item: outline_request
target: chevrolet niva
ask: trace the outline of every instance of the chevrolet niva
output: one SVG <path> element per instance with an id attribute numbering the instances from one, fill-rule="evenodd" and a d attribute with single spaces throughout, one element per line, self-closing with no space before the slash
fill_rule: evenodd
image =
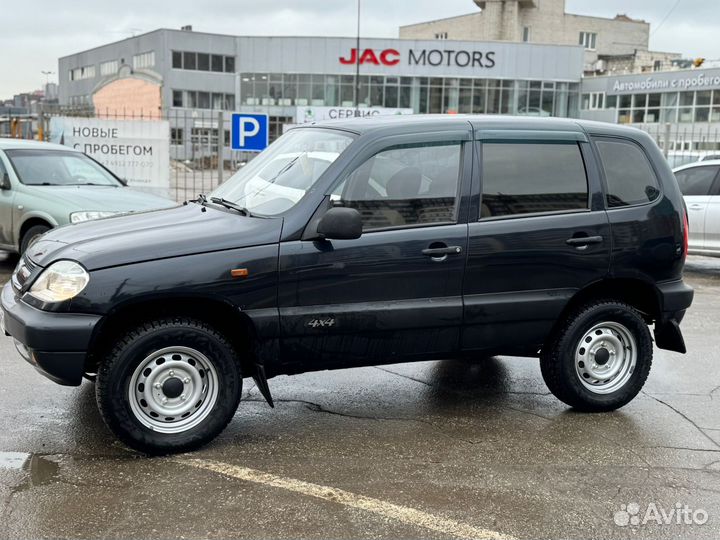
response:
<path id="1" fill-rule="evenodd" d="M 24 358 L 56 383 L 79 386 L 84 376 L 96 380 L 97 404 L 107 425 L 127 445 L 152 454 L 195 449 L 217 436 L 231 420 L 240 401 L 243 378 L 251 376 L 271 406 L 270 378 L 310 371 L 433 359 L 510 355 L 539 358 L 543 379 L 556 398 L 581 411 L 609 411 L 624 406 L 638 394 L 650 372 L 654 341 L 658 348 L 686 352 L 679 325 L 694 295 L 681 277 L 688 246 L 688 223 L 679 187 L 661 152 L 646 133 L 621 126 L 561 119 L 459 116 L 404 116 L 331 122 L 292 129 L 213 192 L 176 208 L 64 226 L 44 235 L 28 249 L 2 293 L 3 326 Z"/>

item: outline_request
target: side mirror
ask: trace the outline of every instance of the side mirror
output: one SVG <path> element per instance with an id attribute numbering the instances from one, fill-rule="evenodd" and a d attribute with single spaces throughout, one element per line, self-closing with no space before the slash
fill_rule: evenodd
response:
<path id="1" fill-rule="evenodd" d="M 9 177 L 9 174 L 6 172 L 0 176 L 0 189 L 3 190 L 9 190 L 11 189 L 11 185 Z"/>
<path id="2" fill-rule="evenodd" d="M 339 240 L 359 238 L 362 234 L 362 219 L 360 214 L 355 208 L 335 207 L 328 210 L 320 220 L 317 226 L 317 232 L 320 237 L 327 239 L 337 239 Z"/>

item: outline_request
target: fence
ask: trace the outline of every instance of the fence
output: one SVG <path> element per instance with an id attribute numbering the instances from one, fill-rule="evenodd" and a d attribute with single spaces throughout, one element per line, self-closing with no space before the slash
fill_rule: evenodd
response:
<path id="1" fill-rule="evenodd" d="M 194 198 L 197 194 L 210 192 L 231 176 L 256 155 L 256 153 L 235 151 L 230 148 L 231 136 L 231 114 L 222 111 L 174 109 L 158 114 L 141 111 L 97 111 L 85 108 L 45 110 L 38 114 L 30 134 L 34 138 L 49 141 L 53 139 L 51 119 L 56 116 L 65 116 L 91 118 L 107 120 L 128 120 L 152 122 L 163 120 L 168 121 L 169 157 L 169 173 L 171 194 L 178 202 Z M 269 136 L 271 141 L 278 137 L 283 131 L 285 124 L 290 124 L 295 120 L 291 117 L 270 117 Z"/>
<path id="2" fill-rule="evenodd" d="M 41 111 L 33 118 L 23 117 L 23 129 L 18 131 L 17 136 L 47 140 L 52 138 L 50 121 L 53 116 L 85 117 L 114 120 L 134 120 L 152 122 L 167 119 L 169 146 L 169 172 L 171 195 L 179 202 L 213 190 L 254 157 L 254 153 L 234 151 L 230 148 L 231 132 L 231 113 L 221 111 L 188 109 L 173 109 L 160 112 L 126 111 L 97 111 L 89 107 L 55 108 Z M 654 138 L 673 167 L 701 159 L 720 158 L 720 124 L 714 123 L 680 124 L 655 124 L 632 124 L 647 132 Z M 270 116 L 270 140 L 277 138 L 283 131 L 285 125 L 294 123 L 294 117 Z"/>

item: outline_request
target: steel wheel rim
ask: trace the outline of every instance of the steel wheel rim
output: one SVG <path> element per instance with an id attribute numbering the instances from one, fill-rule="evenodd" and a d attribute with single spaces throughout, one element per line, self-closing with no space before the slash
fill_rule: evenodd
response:
<path id="1" fill-rule="evenodd" d="M 583 335 L 575 351 L 574 363 L 577 376 L 584 387 L 596 394 L 609 394 L 622 388 L 630 379 L 635 370 L 637 363 L 637 343 L 631 331 L 622 324 L 612 321 L 606 321 L 595 325 Z"/>
<path id="2" fill-rule="evenodd" d="M 160 349 L 150 354 L 137 366 L 132 375 L 128 389 L 128 396 L 130 407 L 136 419 L 146 427 L 156 432 L 170 434 L 188 431 L 206 419 L 212 411 L 217 400 L 219 383 L 217 372 L 213 363 L 203 354 L 192 348 L 177 346 Z"/>

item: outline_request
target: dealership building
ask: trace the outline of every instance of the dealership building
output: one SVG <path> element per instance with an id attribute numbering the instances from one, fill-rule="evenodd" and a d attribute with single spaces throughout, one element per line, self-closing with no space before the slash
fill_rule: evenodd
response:
<path id="1" fill-rule="evenodd" d="M 381 39 L 361 39 L 359 88 L 355 88 L 356 40 L 352 38 L 302 37 L 251 37 L 211 34 L 185 30 L 161 29 L 59 59 L 60 105 L 94 108 L 98 116 L 168 118 L 172 124 L 172 142 L 179 146 L 212 130 L 215 113 L 250 112 L 269 114 L 271 138 L 282 132 L 283 126 L 311 118 L 355 114 L 356 90 L 361 114 L 372 114 L 380 108 L 396 112 L 519 114 L 570 117 L 579 115 L 580 84 L 584 58 L 582 46 L 494 42 Z"/>

